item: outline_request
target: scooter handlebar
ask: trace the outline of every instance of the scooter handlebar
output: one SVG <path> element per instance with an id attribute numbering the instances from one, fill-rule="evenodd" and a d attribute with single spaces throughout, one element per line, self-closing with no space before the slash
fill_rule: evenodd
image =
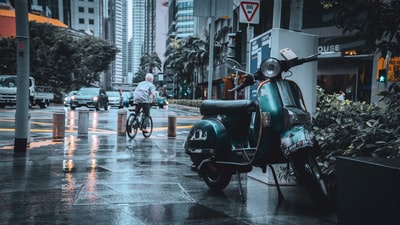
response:
<path id="1" fill-rule="evenodd" d="M 299 59 L 297 59 L 290 61 L 284 61 L 286 65 L 285 67 L 284 65 L 283 71 L 287 71 L 291 68 L 308 62 L 315 61 L 318 59 L 318 55 L 320 55 L 320 53 L 317 53 L 310 56 Z"/>
<path id="2" fill-rule="evenodd" d="M 281 61 L 283 67 L 282 70 L 286 72 L 287 71 L 291 68 L 308 62 L 315 61 L 318 59 L 318 55 L 322 54 L 321 53 L 317 53 L 310 56 L 299 59 L 295 59 L 290 61 Z M 246 75 L 246 77 L 244 81 L 239 85 L 233 88 L 228 90 L 228 92 L 232 92 L 237 91 L 237 92 L 248 86 L 254 84 L 256 79 L 257 73 L 255 75 L 247 73 L 246 71 L 243 71 L 237 68 L 234 68 L 234 69 L 239 71 L 240 72 L 244 72 Z"/>
<path id="3" fill-rule="evenodd" d="M 255 83 L 255 80 L 254 75 L 250 74 L 246 74 L 246 77 L 244 81 L 239 85 L 233 88 L 228 90 L 228 92 L 232 92 L 237 91 L 237 92 L 241 90 L 247 86 L 251 85 L 251 84 Z"/>

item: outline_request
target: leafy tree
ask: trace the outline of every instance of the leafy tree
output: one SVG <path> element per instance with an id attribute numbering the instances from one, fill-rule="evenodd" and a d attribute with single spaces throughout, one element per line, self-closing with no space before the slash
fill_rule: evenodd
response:
<path id="1" fill-rule="evenodd" d="M 75 40 L 70 36 L 66 30 L 47 24 L 43 24 L 32 22 L 29 24 L 30 30 L 30 73 L 36 80 L 39 85 L 46 85 L 54 87 L 57 92 L 62 92 L 61 87 L 65 87 L 67 92 L 73 88 L 73 81 L 72 76 L 74 69 L 79 63 L 75 56 L 79 50 L 75 46 Z"/>
<path id="2" fill-rule="evenodd" d="M 29 23 L 30 39 L 30 73 L 35 79 L 39 85 L 52 86 L 55 93 L 59 95 L 82 86 L 88 86 L 99 80 L 99 74 L 108 69 L 109 64 L 115 59 L 115 56 L 119 50 L 113 45 L 103 40 L 89 36 L 82 36 L 82 34 L 72 33 L 72 31 L 47 24 L 31 22 Z M 16 53 L 15 38 L 0 38 L 0 67 L 1 73 L 16 74 Z"/>
<path id="3" fill-rule="evenodd" d="M 383 56 L 389 50 L 396 56 L 400 55 L 400 0 L 385 1 L 381 0 L 370 0 L 366 1 L 360 0 L 321 0 L 321 4 L 326 8 L 334 7 L 336 11 L 335 22 L 337 27 L 342 29 L 344 33 L 348 33 L 353 35 L 359 39 L 365 41 L 365 48 L 371 52 L 380 51 Z"/>
<path id="4" fill-rule="evenodd" d="M 91 86 L 94 82 L 99 81 L 99 77 L 100 73 L 107 70 L 109 65 L 115 58 L 115 56 L 119 50 L 113 45 L 104 40 L 100 39 L 90 36 L 86 36 L 77 40 L 76 47 L 81 50 L 80 54 L 82 62 L 81 65 L 78 69 L 75 78 L 77 82 L 86 86 Z"/>
<path id="5" fill-rule="evenodd" d="M 4 38 L 0 38 L 0 74 L 15 74 L 16 72 L 16 48 L 15 39 L 10 37 L 6 37 Z"/>

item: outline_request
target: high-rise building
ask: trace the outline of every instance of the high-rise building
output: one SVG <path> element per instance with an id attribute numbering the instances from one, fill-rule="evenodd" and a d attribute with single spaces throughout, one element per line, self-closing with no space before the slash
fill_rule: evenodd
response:
<path id="1" fill-rule="evenodd" d="M 166 50 L 166 41 L 168 37 L 168 0 L 157 0 L 156 8 L 155 23 L 156 24 L 155 31 L 155 51 L 160 58 L 161 62 L 164 63 L 165 59 L 164 55 Z"/>
<path id="2" fill-rule="evenodd" d="M 175 20 L 176 24 L 175 26 L 176 38 L 184 38 L 193 35 L 194 31 L 194 27 L 193 6 L 193 0 L 176 0 L 175 3 L 176 12 L 175 13 Z"/>
<path id="3" fill-rule="evenodd" d="M 139 71 L 140 63 L 140 59 L 143 53 L 144 45 L 145 34 L 146 28 L 145 29 L 146 17 L 146 5 L 147 1 L 141 0 L 132 0 L 132 36 L 131 40 L 132 52 L 132 71 L 130 71 L 134 74 Z"/>
<path id="4" fill-rule="evenodd" d="M 140 60 L 143 55 L 147 54 L 151 55 L 156 52 L 158 56 L 161 59 L 165 49 L 165 41 L 167 33 L 166 26 L 167 28 L 167 12 L 168 0 L 132 0 L 132 37 L 130 41 L 131 49 L 132 50 L 131 57 L 131 64 L 129 67 L 131 68 L 130 72 L 132 72 L 134 76 L 139 71 L 140 67 Z M 165 36 L 161 43 L 156 43 L 157 35 L 160 35 L 158 28 L 160 28 L 160 30 L 164 30 L 164 34 L 160 34 Z M 160 23 L 156 23 L 156 17 L 164 17 L 164 20 Z M 157 45 L 162 44 L 164 48 L 158 48 Z M 163 49 L 161 53 L 159 49 Z"/>
<path id="5" fill-rule="evenodd" d="M 102 0 L 90 0 L 88 1 L 71 1 L 71 22 L 70 27 L 76 30 L 81 31 L 96 37 L 102 37 L 102 32 L 103 12 L 104 14 Z"/>
<path id="6" fill-rule="evenodd" d="M 114 89 L 119 89 L 123 84 L 127 83 L 128 67 L 128 41 L 127 30 L 128 8 L 128 4 L 127 0 L 105 0 L 104 3 L 104 23 L 103 21 L 104 34 L 103 38 L 109 41 L 114 44 L 119 50 L 115 58 L 115 60 L 110 67 L 106 77 L 107 87 Z"/>

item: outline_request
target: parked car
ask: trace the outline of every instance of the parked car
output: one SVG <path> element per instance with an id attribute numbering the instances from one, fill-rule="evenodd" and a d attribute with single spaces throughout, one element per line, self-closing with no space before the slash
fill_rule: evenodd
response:
<path id="1" fill-rule="evenodd" d="M 104 110 L 108 110 L 109 103 L 108 102 L 108 97 L 106 93 L 102 88 L 92 87 L 82 87 L 77 93 L 77 94 L 71 97 L 70 106 L 71 110 L 74 110 L 75 108 L 84 106 L 89 107 L 94 107 L 99 112 L 100 108 L 104 108 Z"/>
<path id="2" fill-rule="evenodd" d="M 79 91 L 72 91 L 70 92 L 65 96 L 64 101 L 64 106 L 67 107 L 70 105 L 71 97 L 75 95 L 77 95 L 75 94 Z"/>
<path id="3" fill-rule="evenodd" d="M 133 92 L 122 92 L 123 103 L 123 107 L 126 107 L 133 106 L 134 100 L 133 96 Z"/>
<path id="4" fill-rule="evenodd" d="M 107 97 L 108 95 L 109 106 L 114 107 L 122 108 L 123 106 L 123 97 L 122 97 L 120 92 L 116 91 L 106 91 Z"/>
<path id="5" fill-rule="evenodd" d="M 157 106 L 158 104 L 159 108 L 164 108 L 165 105 L 168 105 L 168 100 L 164 93 L 160 91 L 156 91 L 155 102 Z"/>

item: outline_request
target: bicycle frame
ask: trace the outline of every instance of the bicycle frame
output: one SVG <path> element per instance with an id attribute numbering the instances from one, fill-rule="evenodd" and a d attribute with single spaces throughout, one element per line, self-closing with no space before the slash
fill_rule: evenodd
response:
<path id="1" fill-rule="evenodd" d="M 143 130 L 144 126 L 145 116 L 142 107 L 137 115 L 136 112 L 136 108 L 132 110 L 131 109 L 126 124 L 126 132 L 128 136 L 132 139 L 136 136 L 138 128 L 139 129 Z M 150 128 L 145 130 L 147 130 L 147 132 L 142 132 L 142 135 L 146 138 L 150 137 L 152 133 L 153 129 L 153 122 L 151 116 L 149 116 L 149 118 L 148 123 L 146 128 Z M 137 104 L 135 104 L 135 107 L 137 107 Z"/>

